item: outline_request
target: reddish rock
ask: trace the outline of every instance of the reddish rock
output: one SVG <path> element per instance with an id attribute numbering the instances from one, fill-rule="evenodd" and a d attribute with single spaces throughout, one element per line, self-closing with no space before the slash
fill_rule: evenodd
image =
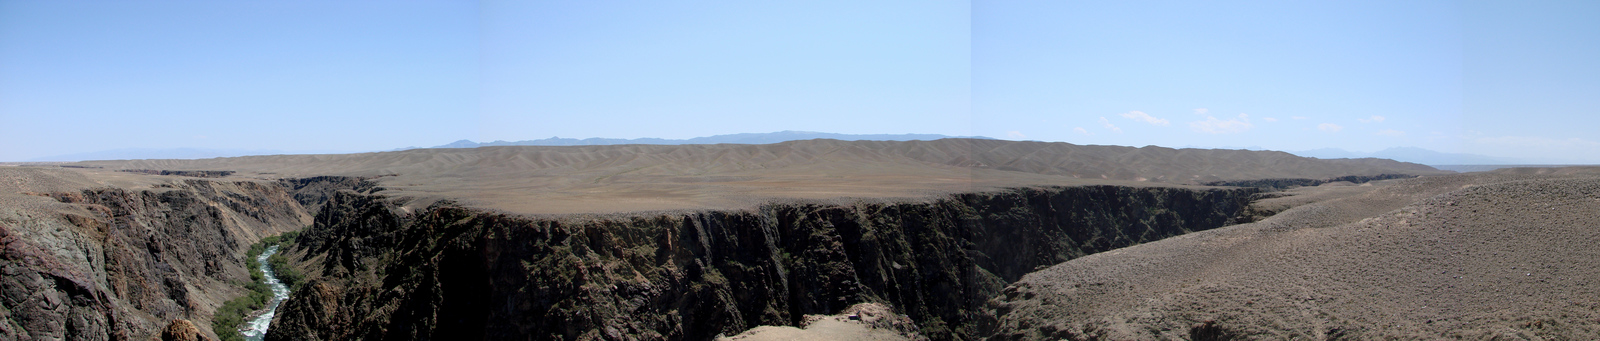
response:
<path id="1" fill-rule="evenodd" d="M 211 340 L 199 331 L 197 327 L 190 321 L 183 319 L 173 319 L 162 333 L 161 338 L 164 341 L 192 341 Z"/>

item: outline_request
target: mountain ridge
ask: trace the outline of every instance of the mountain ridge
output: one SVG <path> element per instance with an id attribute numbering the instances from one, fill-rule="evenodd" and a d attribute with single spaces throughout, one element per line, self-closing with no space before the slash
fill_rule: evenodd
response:
<path id="1" fill-rule="evenodd" d="M 993 139 L 988 137 L 976 136 L 953 136 L 937 134 L 849 134 L 786 130 L 772 133 L 745 133 L 717 135 L 684 139 L 642 138 L 629 139 L 597 137 L 582 139 L 554 137 L 536 140 L 477 142 L 465 139 L 431 148 L 471 148 L 493 146 L 571 146 L 641 144 L 656 145 L 713 144 L 767 144 L 801 140 L 828 139 L 847 141 L 895 141 L 934 140 L 950 138 Z"/>
<path id="2" fill-rule="evenodd" d="M 1394 147 L 1370 153 L 1354 152 L 1337 148 L 1326 148 L 1298 151 L 1287 151 L 1292 154 L 1304 157 L 1312 157 L 1322 159 L 1340 159 L 1379 158 L 1430 165 L 1496 165 L 1529 164 L 1541 163 L 1534 160 L 1488 156 L 1477 154 L 1440 152 L 1416 147 Z"/>
<path id="3" fill-rule="evenodd" d="M 198 159 L 274 155 L 339 154 L 370 152 L 401 151 L 416 149 L 439 148 L 470 148 L 494 146 L 567 146 L 639 144 L 646 145 L 725 144 L 768 144 L 800 140 L 829 139 L 848 141 L 874 140 L 887 141 L 933 140 L 951 138 L 994 139 L 981 136 L 953 136 L 937 134 L 849 134 L 786 130 L 772 133 L 744 133 L 707 136 L 684 139 L 642 138 L 629 139 L 592 137 L 583 139 L 554 137 L 536 140 L 477 142 L 466 139 L 458 140 L 447 144 L 430 147 L 419 147 L 413 146 L 384 150 L 353 151 L 252 149 L 182 148 L 127 148 L 55 155 L 32 158 L 22 162 L 70 162 L 104 160 L 166 159 Z"/>

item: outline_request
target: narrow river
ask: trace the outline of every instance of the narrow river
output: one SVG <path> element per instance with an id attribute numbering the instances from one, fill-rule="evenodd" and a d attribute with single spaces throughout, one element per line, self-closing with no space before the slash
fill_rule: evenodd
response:
<path id="1" fill-rule="evenodd" d="M 278 252 L 279 246 L 275 245 L 267 249 L 256 258 L 259 268 L 272 291 L 273 297 L 267 306 L 264 313 L 259 314 L 256 318 L 248 321 L 241 332 L 247 340 L 256 341 L 262 340 L 275 313 L 276 309 L 282 301 L 288 297 L 289 291 L 287 287 L 279 281 L 268 263 L 268 258 Z"/>

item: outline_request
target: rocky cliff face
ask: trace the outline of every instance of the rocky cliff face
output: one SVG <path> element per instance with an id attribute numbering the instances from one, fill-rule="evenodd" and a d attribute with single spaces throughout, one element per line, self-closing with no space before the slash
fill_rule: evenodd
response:
<path id="1" fill-rule="evenodd" d="M 211 311 L 240 292 L 234 284 L 250 280 L 242 250 L 260 238 L 309 225 L 311 218 L 285 187 L 271 182 L 188 179 L 173 179 L 145 189 L 99 188 L 66 191 L 26 192 L 4 195 L 0 214 L 0 296 L 0 340 L 107 340 L 148 339 L 158 336 L 172 319 L 193 320 L 208 337 Z M 26 181 L 47 182 L 50 175 L 35 175 Z"/>
<path id="2" fill-rule="evenodd" d="M 1373 181 L 1399 179 L 1414 178 L 1418 176 L 1411 174 L 1381 174 L 1377 175 L 1355 175 L 1335 177 L 1324 179 L 1292 178 L 1278 178 L 1243 180 L 1210 181 L 1204 184 L 1211 186 L 1225 186 L 1252 187 L 1279 190 L 1295 187 L 1314 186 L 1337 182 L 1349 182 L 1355 184 L 1360 184 Z"/>
<path id="3" fill-rule="evenodd" d="M 1006 285 L 1029 272 L 1076 257 L 1230 223 L 1257 189 L 1202 189 L 1159 187 L 1087 186 L 965 194 L 921 202 L 834 204 L 770 204 L 753 211 L 719 211 L 581 218 L 539 218 L 507 215 L 441 202 L 409 215 L 381 196 L 344 192 L 333 194 L 291 252 L 313 280 L 282 306 L 267 336 L 267 340 L 408 339 L 605 339 L 702 340 L 762 325 L 794 325 L 804 314 L 832 314 L 859 302 L 885 302 L 918 322 L 923 334 L 936 339 L 963 339 L 972 337 L 977 309 Z"/>

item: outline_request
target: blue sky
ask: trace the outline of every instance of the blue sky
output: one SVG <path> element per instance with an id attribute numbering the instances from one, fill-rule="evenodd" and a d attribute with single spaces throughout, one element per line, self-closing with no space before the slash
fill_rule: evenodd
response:
<path id="1" fill-rule="evenodd" d="M 551 137 L 682 138 L 734 133 L 800 130 L 846 133 L 931 133 L 1093 144 L 1372 151 L 1402 146 L 1560 162 L 1600 162 L 1600 4 L 1596 2 L 1362 1 L 1323 2 L 1011 1 L 596 2 L 590 1 L 476 2 L 0 1 L 0 162 L 120 148 L 270 149 L 297 152 L 368 151 L 443 144 L 456 140 L 525 140 Z"/>

